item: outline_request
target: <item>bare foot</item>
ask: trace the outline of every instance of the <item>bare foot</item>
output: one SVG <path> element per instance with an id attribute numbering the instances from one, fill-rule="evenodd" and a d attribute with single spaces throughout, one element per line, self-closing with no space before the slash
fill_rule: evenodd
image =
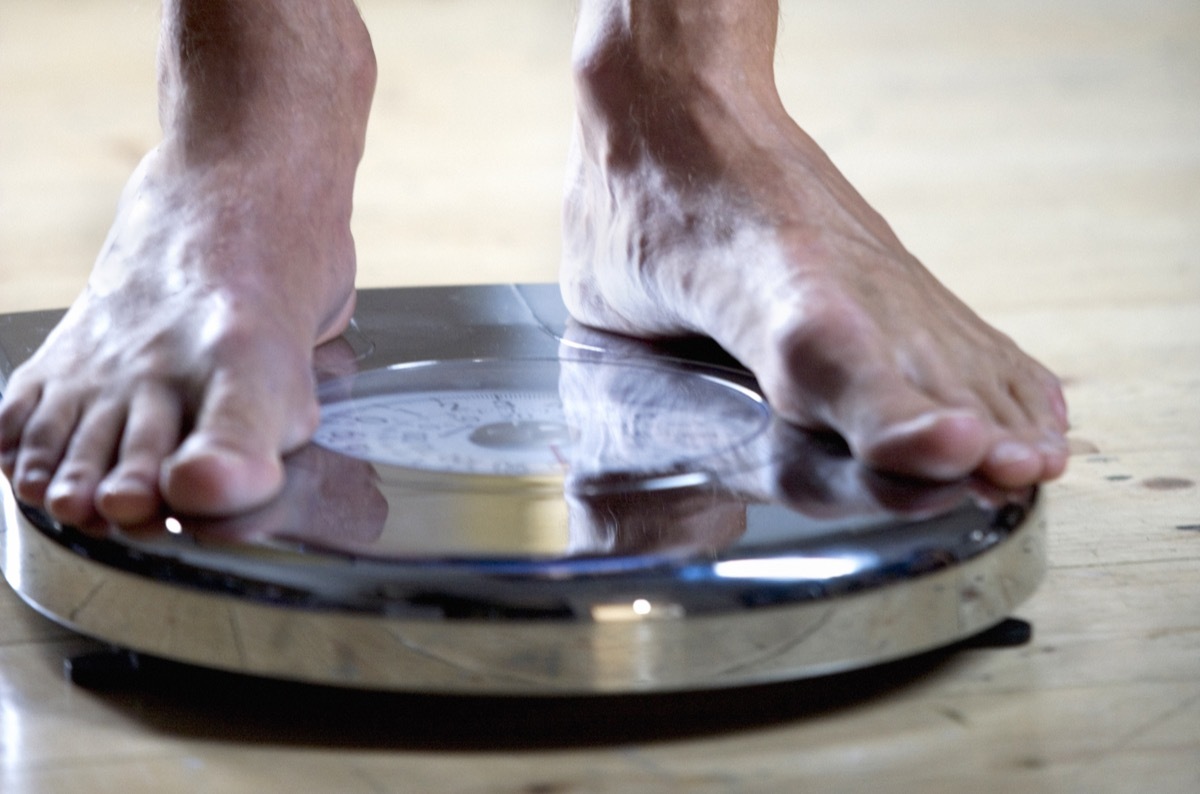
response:
<path id="1" fill-rule="evenodd" d="M 183 512 L 228 513 L 268 500 L 282 485 L 281 455 L 307 441 L 319 420 L 310 367 L 313 344 L 340 332 L 353 312 L 354 249 L 349 230 L 351 193 L 375 76 L 369 41 L 352 4 L 291 4 L 283 1 L 250 5 L 226 18 L 218 5 L 204 15 L 173 7 L 166 12 L 162 68 L 164 143 L 144 160 L 122 196 L 114 225 L 83 293 L 35 356 L 12 377 L 0 408 L 0 463 L 20 498 L 71 524 L 101 517 L 122 523 L 143 522 L 166 504 Z"/>
<path id="2" fill-rule="evenodd" d="M 618 13 L 607 0 L 584 2 L 575 47 L 578 118 L 564 212 L 563 295 L 577 320 L 630 335 L 707 334 L 753 370 L 777 412 L 801 426 L 834 430 L 844 436 L 857 458 L 875 469 L 945 481 L 974 474 L 1001 486 L 1022 486 L 1058 476 L 1066 466 L 1066 407 L 1056 378 L 974 314 L 929 274 L 784 110 L 774 89 L 772 69 L 775 13 L 769 2 L 634 2 L 632 14 Z"/>

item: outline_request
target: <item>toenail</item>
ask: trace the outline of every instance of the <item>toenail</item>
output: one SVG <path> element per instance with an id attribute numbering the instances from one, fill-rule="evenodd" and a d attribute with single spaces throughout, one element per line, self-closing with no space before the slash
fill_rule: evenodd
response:
<path id="1" fill-rule="evenodd" d="M 153 488 L 144 482 L 134 477 L 123 477 L 113 482 L 103 484 L 100 489 L 103 495 L 118 497 L 133 497 L 138 498 L 142 497 L 153 496 L 155 492 Z"/>
<path id="2" fill-rule="evenodd" d="M 48 503 L 55 503 L 67 501 L 73 498 L 75 494 L 75 490 L 69 482 L 64 482 L 60 480 L 56 480 L 47 488 L 44 499 Z"/>
<path id="3" fill-rule="evenodd" d="M 21 499 L 32 502 L 44 502 L 45 490 L 52 479 L 51 473 L 43 469 L 27 468 L 18 474 L 17 479 L 14 483 L 14 490 Z"/>
<path id="4" fill-rule="evenodd" d="M 989 456 L 991 462 L 995 465 L 1005 465 L 1028 461 L 1037 455 L 1034 449 L 1024 443 L 1013 441 L 1004 441 L 994 447 Z"/>
<path id="5" fill-rule="evenodd" d="M 22 485 L 30 486 L 33 485 L 44 485 L 50 481 L 51 475 L 49 471 L 41 468 L 28 468 L 20 474 L 19 478 Z"/>

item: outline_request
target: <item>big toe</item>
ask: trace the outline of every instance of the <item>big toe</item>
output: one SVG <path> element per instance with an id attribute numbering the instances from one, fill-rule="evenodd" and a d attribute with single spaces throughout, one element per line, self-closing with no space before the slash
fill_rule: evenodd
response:
<path id="1" fill-rule="evenodd" d="M 201 436 L 193 436 L 164 465 L 161 476 L 160 491 L 168 506 L 181 512 L 199 515 L 225 515 L 249 509 L 267 501 L 279 492 L 283 483 L 283 467 L 279 453 L 270 450 L 254 451 L 216 442 Z"/>
<path id="2" fill-rule="evenodd" d="M 310 438 L 320 419 L 307 359 L 300 359 L 300 367 L 259 371 L 261 358 L 238 360 L 233 368 L 217 372 L 211 381 L 193 431 L 163 465 L 159 485 L 163 499 L 170 508 L 187 513 L 205 515 L 228 515 L 262 505 L 280 492 L 284 483 L 283 453 L 297 448 Z"/>
<path id="3" fill-rule="evenodd" d="M 978 415 L 971 411 L 922 403 L 911 407 L 909 412 L 880 417 L 878 421 L 867 423 L 866 427 L 852 430 L 847 434 L 859 460 L 871 468 L 897 474 L 939 481 L 948 481 L 965 477 L 975 471 L 987 454 L 989 439 L 986 425 Z"/>

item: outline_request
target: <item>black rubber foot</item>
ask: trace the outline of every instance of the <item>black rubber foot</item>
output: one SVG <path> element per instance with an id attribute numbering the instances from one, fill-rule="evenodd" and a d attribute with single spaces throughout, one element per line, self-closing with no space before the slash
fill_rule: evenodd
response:
<path id="1" fill-rule="evenodd" d="M 129 687 L 138 683 L 142 666 L 142 660 L 136 652 L 118 648 L 108 649 L 89 652 L 65 659 L 63 664 L 64 674 L 72 683 L 85 688 L 99 690 L 108 690 Z"/>
<path id="2" fill-rule="evenodd" d="M 1003 648 L 1020 646 L 1029 643 L 1033 634 L 1033 628 L 1031 623 L 1017 618 L 1008 618 L 996 625 L 974 636 L 962 641 L 961 646 L 969 648 Z"/>

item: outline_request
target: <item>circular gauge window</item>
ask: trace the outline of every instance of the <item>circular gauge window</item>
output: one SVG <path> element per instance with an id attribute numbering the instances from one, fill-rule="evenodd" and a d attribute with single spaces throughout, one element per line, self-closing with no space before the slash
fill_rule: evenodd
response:
<path id="1" fill-rule="evenodd" d="M 718 375 L 658 364 L 601 363 L 596 361 L 499 359 L 438 361 L 370 371 L 322 386 L 322 420 L 314 440 L 326 448 L 380 464 L 438 472 L 507 476 L 625 473 L 661 474 L 693 467 L 720 468 L 723 460 L 764 432 L 771 415 L 760 395 Z"/>

